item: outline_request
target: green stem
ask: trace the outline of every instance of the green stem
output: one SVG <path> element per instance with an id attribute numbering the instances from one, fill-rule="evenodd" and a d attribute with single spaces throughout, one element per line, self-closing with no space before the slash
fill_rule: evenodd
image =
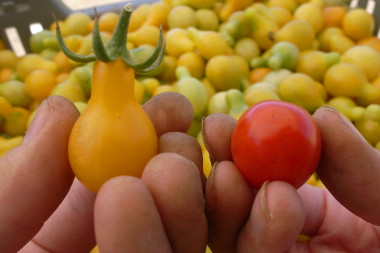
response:
<path id="1" fill-rule="evenodd" d="M 111 62 L 120 57 L 124 62 L 126 64 L 138 73 L 143 73 L 150 72 L 160 64 L 164 56 L 165 50 L 165 41 L 163 37 L 163 32 L 161 27 L 160 32 L 160 37 L 157 46 L 151 56 L 141 62 L 137 62 L 131 55 L 126 46 L 128 32 L 129 22 L 133 9 L 132 3 L 128 2 L 122 9 L 117 26 L 111 39 L 107 44 L 103 44 L 100 33 L 98 16 L 95 9 L 95 23 L 93 33 L 93 39 L 92 44 L 94 53 L 86 56 L 77 54 L 68 49 L 64 42 L 58 23 L 56 28 L 57 34 L 57 39 L 63 53 L 69 58 L 78 62 L 85 62 L 85 63 L 97 60 L 104 62 Z"/>

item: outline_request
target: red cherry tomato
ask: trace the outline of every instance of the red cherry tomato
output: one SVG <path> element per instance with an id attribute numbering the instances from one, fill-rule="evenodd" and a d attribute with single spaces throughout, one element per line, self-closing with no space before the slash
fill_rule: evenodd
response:
<path id="1" fill-rule="evenodd" d="M 251 186 L 258 190 L 265 181 L 284 181 L 289 183 L 298 188 L 303 185 L 315 170 L 319 161 L 321 149 L 321 136 L 318 128 L 311 115 L 304 109 L 294 104 L 282 101 L 264 101 L 248 108 L 241 116 L 238 121 L 231 138 L 231 145 L 233 160 L 236 166 Z"/>

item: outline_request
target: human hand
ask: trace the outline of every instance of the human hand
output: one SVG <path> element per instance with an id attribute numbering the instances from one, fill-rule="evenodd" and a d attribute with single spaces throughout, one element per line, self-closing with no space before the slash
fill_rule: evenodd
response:
<path id="1" fill-rule="evenodd" d="M 23 143 L 3 156 L 0 161 L 0 252 L 37 252 L 41 251 L 58 252 L 88 252 L 97 244 L 103 252 L 204 252 L 207 242 L 207 224 L 204 212 L 204 197 L 203 192 L 204 184 L 201 149 L 195 139 L 183 133 L 189 128 L 192 118 L 192 106 L 182 95 L 175 93 L 164 93 L 156 96 L 143 106 L 154 124 L 159 137 L 159 154 L 149 162 L 140 179 L 126 176 L 117 177 L 106 182 L 97 195 L 89 191 L 74 177 L 68 161 L 67 148 L 70 132 L 79 114 L 72 103 L 61 97 L 51 97 L 42 103 L 36 116 L 26 135 Z"/>
<path id="2" fill-rule="evenodd" d="M 230 146 L 230 139 L 237 120 L 222 114 L 217 114 L 206 117 L 203 122 L 203 131 L 206 145 L 213 161 L 217 162 L 214 166 L 208 178 L 206 188 L 206 209 L 209 225 L 209 245 L 213 253 L 228 252 L 328 252 L 334 251 L 355 252 L 378 252 L 380 248 L 380 179 L 380 153 L 368 144 L 351 123 L 332 108 L 325 107 L 317 111 L 313 116 L 321 131 L 323 141 L 321 159 L 316 172 L 328 189 L 322 189 L 306 184 L 297 190 L 285 182 L 271 182 L 266 184 L 257 192 L 250 188 L 233 163 Z M 301 242 L 296 239 L 300 233 L 311 237 L 307 242 Z"/>

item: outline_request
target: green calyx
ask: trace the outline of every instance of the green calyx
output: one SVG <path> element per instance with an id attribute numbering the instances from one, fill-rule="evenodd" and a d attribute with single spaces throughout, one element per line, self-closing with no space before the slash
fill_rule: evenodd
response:
<path id="1" fill-rule="evenodd" d="M 159 65 L 163 58 L 165 50 L 165 40 L 164 42 L 162 27 L 160 30 L 159 40 L 157 46 L 151 56 L 146 59 L 137 61 L 132 57 L 126 46 L 127 40 L 129 22 L 133 9 L 132 3 L 127 3 L 122 9 L 119 20 L 111 39 L 107 44 L 103 44 L 99 28 L 98 16 L 95 8 L 95 22 L 93 32 L 92 44 L 93 48 L 93 53 L 85 56 L 74 53 L 65 45 L 64 40 L 60 31 L 60 28 L 57 21 L 56 31 L 58 42 L 61 49 L 66 56 L 72 60 L 79 62 L 86 63 L 98 60 L 104 62 L 110 62 L 114 61 L 119 57 L 130 67 L 134 69 L 138 73 L 146 73 L 151 71 Z"/>

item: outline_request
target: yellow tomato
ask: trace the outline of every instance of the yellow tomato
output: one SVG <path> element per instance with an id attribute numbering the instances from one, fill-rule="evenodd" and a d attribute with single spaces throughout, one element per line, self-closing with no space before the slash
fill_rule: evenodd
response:
<path id="1" fill-rule="evenodd" d="M 235 55 L 229 55 L 231 56 L 224 55 L 220 55 L 212 58 L 207 62 L 205 69 L 205 73 L 206 77 L 215 88 L 216 90 L 220 91 L 224 91 L 230 89 L 239 89 L 243 87 L 246 81 L 247 83 L 248 81 L 249 67 L 246 61 L 242 57 Z"/>
<path id="2" fill-rule="evenodd" d="M 249 6 L 253 3 L 253 0 L 226 0 L 224 4 L 222 5 L 220 10 L 219 11 L 219 15 L 221 20 L 225 21 L 226 20 L 235 12 L 241 10 L 243 10 Z"/>
<path id="3" fill-rule="evenodd" d="M 364 115 L 369 119 L 374 120 L 372 121 L 380 122 L 380 105 L 378 104 L 369 104 L 365 109 Z"/>
<path id="4" fill-rule="evenodd" d="M 356 105 L 355 101 L 347 97 L 341 96 L 336 96 L 327 101 L 327 105 L 331 106 L 337 110 L 351 121 L 356 121 L 360 119 L 363 115 L 366 108 Z"/>
<path id="5" fill-rule="evenodd" d="M 245 14 L 251 25 L 252 35 L 251 33 L 252 38 L 256 41 L 261 49 L 266 50 L 270 48 L 274 43 L 274 37 L 278 32 L 280 28 L 276 23 L 261 13 L 256 9 L 250 7 L 245 10 Z"/>
<path id="6" fill-rule="evenodd" d="M 143 100 L 145 93 L 145 88 L 143 84 L 138 80 L 136 78 L 135 83 L 135 88 L 134 90 L 136 99 L 139 104 L 140 104 L 144 101 Z"/>
<path id="7" fill-rule="evenodd" d="M 195 43 L 193 41 L 188 35 L 188 33 L 186 29 L 178 28 L 173 28 L 175 29 L 170 29 L 166 34 L 166 52 L 168 55 L 175 56 L 177 57 L 183 53 L 193 51 L 195 47 Z"/>
<path id="8" fill-rule="evenodd" d="M 203 172 L 205 175 L 207 179 L 212 169 L 212 166 L 209 154 L 206 148 L 202 148 L 203 164 Z"/>
<path id="9" fill-rule="evenodd" d="M 17 80 L 11 80 L 4 83 L 0 84 L 0 97 L 3 97 L 9 101 L 12 105 L 12 106 L 27 107 L 32 101 L 32 100 L 28 93 L 27 94 L 25 83 Z"/>
<path id="10" fill-rule="evenodd" d="M 317 5 L 317 4 L 310 2 L 309 3 L 305 3 L 299 6 L 295 11 L 293 17 L 295 19 L 299 19 L 304 20 L 310 23 L 314 29 L 314 32 L 317 33 L 322 29 L 323 25 L 323 15 L 322 8 Z"/>
<path id="11" fill-rule="evenodd" d="M 135 78 L 133 70 L 126 65 L 123 60 L 119 59 L 113 62 L 106 63 L 98 61 L 94 67 L 92 95 L 87 107 L 76 122 L 71 132 L 68 149 L 70 164 L 77 178 L 92 191 L 97 192 L 103 183 L 113 177 L 127 174 L 133 176 L 140 177 L 143 169 L 148 161 L 157 153 L 157 136 L 153 124 L 135 99 L 134 88 Z"/>
<path id="12" fill-rule="evenodd" d="M 19 59 L 15 54 L 13 51 L 6 49 L 2 50 L 0 50 L 0 69 L 7 68 L 15 69 L 18 61 Z"/>
<path id="13" fill-rule="evenodd" d="M 23 136 L 17 136 L 9 138 L 5 138 L 0 136 L 0 157 L 1 157 L 6 153 L 13 148 L 18 146 L 22 143 L 23 139 Z"/>
<path id="14" fill-rule="evenodd" d="M 274 38 L 275 42 L 286 41 L 290 42 L 294 44 L 298 47 L 300 51 L 311 49 L 313 46 L 315 38 L 315 32 L 313 26 L 308 22 L 304 20 L 300 19 L 293 19 L 293 20 L 284 25 L 280 30 L 276 33 Z"/>
<path id="15" fill-rule="evenodd" d="M 337 34 L 341 35 L 345 35 L 343 30 L 341 28 L 335 27 L 329 27 L 322 29 L 322 31 L 318 34 L 317 39 L 320 46 L 320 50 L 325 51 L 331 51 L 330 46 L 330 41 L 332 36 Z"/>
<path id="16" fill-rule="evenodd" d="M 177 66 L 182 66 L 186 67 L 189 71 L 191 76 L 192 76 L 198 79 L 202 79 L 204 76 L 205 61 L 204 60 L 199 54 L 193 51 L 189 52 L 186 52 L 180 55 L 177 60 Z"/>
<path id="17" fill-rule="evenodd" d="M 216 92 L 215 88 L 214 88 L 207 78 L 203 78 L 201 81 L 205 88 L 207 92 L 209 100 Z"/>
<path id="18" fill-rule="evenodd" d="M 306 74 L 313 78 L 315 80 L 321 82 L 326 71 L 330 67 L 338 62 L 340 58 L 340 54 L 336 52 L 326 52 L 318 50 L 308 50 L 302 52 L 297 63 L 296 70 L 298 72 Z"/>
<path id="19" fill-rule="evenodd" d="M 361 119 L 353 123 L 358 130 L 369 143 L 374 146 L 375 145 L 380 141 L 380 123 L 369 119 L 365 116 L 364 115 Z"/>
<path id="20" fill-rule="evenodd" d="M 5 98 L 2 96 L 0 96 L 0 116 L 5 116 L 9 114 L 10 114 L 13 109 L 13 107 L 9 101 Z"/>
<path id="21" fill-rule="evenodd" d="M 213 10 L 209 9 L 199 9 L 195 11 L 196 21 L 196 27 L 201 30 L 217 30 L 219 25 L 219 20 L 217 15 Z"/>
<path id="22" fill-rule="evenodd" d="M 53 62 L 55 62 L 58 68 L 58 72 L 60 73 L 64 72 L 69 73 L 74 67 L 71 63 L 70 59 L 65 55 L 64 55 L 63 51 L 58 51 L 53 58 Z"/>
<path id="23" fill-rule="evenodd" d="M 331 51 L 341 53 L 339 54 L 344 54 L 346 51 L 355 46 L 355 42 L 349 38 L 349 37 L 344 34 L 336 34 L 332 35 L 329 41 L 329 50 Z"/>
<path id="24" fill-rule="evenodd" d="M 159 86 L 154 90 L 153 95 L 153 96 L 157 95 L 161 93 L 168 92 L 173 92 L 175 89 L 173 85 L 168 84 L 164 84 Z"/>
<path id="25" fill-rule="evenodd" d="M 178 66 L 176 70 L 176 75 L 178 80 L 175 85 L 175 91 L 185 96 L 189 100 L 193 107 L 194 117 L 201 117 L 205 111 L 207 107 L 208 99 L 208 95 L 207 91 L 205 87 L 200 80 L 196 79 L 197 78 L 192 77 L 189 71 L 186 67 L 182 66 Z"/>
<path id="26" fill-rule="evenodd" d="M 69 35 L 64 37 L 64 41 L 67 47 L 71 50 L 75 52 L 79 50 L 82 45 L 83 41 L 85 40 L 85 36 L 80 35 L 76 34 L 72 34 L 74 35 Z"/>
<path id="27" fill-rule="evenodd" d="M 350 10 L 344 15 L 342 23 L 342 27 L 345 33 L 352 39 L 356 41 L 370 36 L 374 33 L 375 23 L 374 17 L 370 14 L 363 8 L 355 8 Z"/>
<path id="28" fill-rule="evenodd" d="M 55 85 L 53 89 L 51 90 L 50 95 L 57 95 L 62 96 L 68 99 L 73 102 L 77 102 L 80 101 L 84 102 L 87 100 L 84 91 L 81 86 L 80 83 L 72 78 L 69 78 L 63 82 L 56 85 Z"/>
<path id="29" fill-rule="evenodd" d="M 208 178 L 210 171 L 211 173 L 212 166 L 209 154 L 207 150 L 203 141 L 202 134 L 202 133 L 200 130 L 196 136 L 196 138 L 199 143 L 202 150 L 203 162 L 203 172 L 206 177 L 207 178 Z"/>
<path id="30" fill-rule="evenodd" d="M 313 174 L 312 174 L 306 183 L 310 184 L 311 185 L 316 185 L 317 181 L 317 179 L 315 175 Z"/>
<path id="31" fill-rule="evenodd" d="M 347 11 L 347 6 L 327 6 L 322 9 L 323 17 L 323 28 L 330 27 L 342 27 L 342 22 L 343 18 Z"/>
<path id="32" fill-rule="evenodd" d="M 172 6 L 183 5 L 187 5 L 192 7 L 196 9 L 207 8 L 212 8 L 217 1 L 215 0 L 169 0 L 167 1 L 171 1 Z"/>
<path id="33" fill-rule="evenodd" d="M 0 83 L 6 82 L 10 80 L 11 80 L 12 77 L 15 73 L 13 69 L 11 68 L 2 68 L 4 69 L 0 69 Z"/>
<path id="34" fill-rule="evenodd" d="M 138 6 L 133 12 L 130 19 L 128 30 L 131 32 L 136 30 L 141 27 L 147 18 L 149 12 L 150 4 L 146 3 Z"/>
<path id="35" fill-rule="evenodd" d="M 299 73 L 293 73 L 282 81 L 279 85 L 278 89 L 278 93 L 282 100 L 288 101 L 298 105 L 302 107 L 311 113 L 312 113 L 320 107 L 325 104 L 324 97 L 320 89 L 319 85 L 309 76 L 305 74 Z"/>
<path id="36" fill-rule="evenodd" d="M 255 40 L 251 38 L 245 37 L 247 38 L 242 38 L 237 40 L 235 44 L 234 49 L 236 54 L 239 55 L 245 59 L 248 63 L 253 59 L 260 56 L 260 50 L 259 46 Z"/>
<path id="37" fill-rule="evenodd" d="M 296 9 L 298 6 L 298 2 L 295 0 L 269 0 L 267 4 L 268 7 L 277 6 L 281 6 L 287 9 L 291 12 L 293 13 Z"/>
<path id="38" fill-rule="evenodd" d="M 92 253 L 99 253 L 99 249 L 97 245 L 89 252 Z"/>
<path id="39" fill-rule="evenodd" d="M 281 6 L 274 6 L 267 8 L 264 15 L 273 21 L 279 26 L 277 27 L 281 27 L 287 23 L 292 20 L 293 16 L 291 12 L 286 8 Z"/>
<path id="40" fill-rule="evenodd" d="M 52 61 L 44 59 L 43 57 L 37 54 L 28 54 L 19 60 L 19 61 L 16 68 L 17 72 L 18 75 L 21 80 L 24 80 L 27 75 L 32 71 L 34 70 L 41 69 L 47 70 L 55 74 L 58 72 L 58 67 L 56 63 Z"/>
<path id="41" fill-rule="evenodd" d="M 3 126 L 4 133 L 5 133 L 11 136 L 15 136 L 24 135 L 26 131 L 27 127 L 27 123 L 30 113 L 29 111 L 23 108 L 19 107 L 14 107 L 10 114 L 9 114 L 4 117 L 5 119 Z"/>
<path id="42" fill-rule="evenodd" d="M 114 30 L 119 20 L 119 16 L 117 13 L 111 12 L 106 12 L 100 15 L 98 22 L 99 22 L 99 30 L 103 32 L 113 33 Z M 93 28 L 94 23 L 92 22 L 90 25 L 89 30 L 92 30 Z"/>
<path id="43" fill-rule="evenodd" d="M 365 45 L 370 46 L 379 52 L 380 52 L 380 39 L 375 36 L 371 36 L 360 40 L 357 43 L 357 45 Z"/>
<path id="44" fill-rule="evenodd" d="M 173 56 L 169 55 L 165 55 L 163 59 L 163 67 L 162 72 L 158 73 L 157 78 L 164 82 L 171 82 L 175 80 L 175 69 L 177 65 L 177 58 Z"/>
<path id="45" fill-rule="evenodd" d="M 90 33 L 91 32 L 90 27 L 90 25 L 89 25 L 92 21 L 91 17 L 89 15 L 82 12 L 75 12 L 68 15 L 65 19 L 60 25 L 61 32 L 63 36 L 65 36 L 73 34 L 86 35 Z"/>
<path id="46" fill-rule="evenodd" d="M 149 25 L 155 26 L 158 27 L 162 26 L 165 30 L 167 27 L 167 18 L 171 9 L 170 5 L 162 1 L 158 1 L 158 2 L 151 3 L 149 6 L 147 15 L 145 20 L 142 26 Z"/>
<path id="47" fill-rule="evenodd" d="M 380 75 L 380 52 L 369 46 L 363 45 L 356 45 L 347 50 L 341 57 L 340 60 L 342 62 L 346 62 L 351 63 L 359 67 L 364 73 L 369 81 L 372 81 Z"/>
<path id="48" fill-rule="evenodd" d="M 267 100 L 281 100 L 280 98 L 273 87 L 271 83 L 259 82 L 248 87 L 244 92 L 244 99 L 247 104 L 247 105 L 251 106 L 259 102 Z"/>
<path id="49" fill-rule="evenodd" d="M 228 55 L 233 53 L 232 49 L 227 42 L 219 32 L 213 31 L 201 31 L 193 27 L 187 29 L 190 37 L 192 38 L 195 44 L 195 47 L 199 52 L 201 56 L 208 60 L 215 56 L 220 55 Z"/>
<path id="50" fill-rule="evenodd" d="M 152 96 L 153 92 L 161 85 L 160 81 L 156 78 L 152 77 L 147 77 L 145 78 L 141 78 L 139 81 L 144 87 L 146 93 Z"/>
<path id="51" fill-rule="evenodd" d="M 27 75 L 24 82 L 25 82 L 25 88 L 27 93 L 34 99 L 38 101 L 41 101 L 47 98 L 54 87 L 55 87 L 56 83 L 56 78 L 54 74 L 49 71 L 45 70 L 34 70 Z"/>
<path id="52" fill-rule="evenodd" d="M 69 75 L 69 73 L 59 73 L 61 74 L 57 74 L 56 77 L 56 83 L 61 83 L 68 79 Z"/>
<path id="53" fill-rule="evenodd" d="M 249 80 L 251 84 L 253 84 L 262 81 L 265 76 L 270 72 L 273 71 L 270 68 L 266 67 L 261 67 L 259 68 L 255 68 L 250 71 L 249 76 Z"/>
<path id="54" fill-rule="evenodd" d="M 324 84 L 328 93 L 333 96 L 345 96 L 351 98 L 356 98 L 360 103 L 364 105 L 372 103 L 378 99 L 380 95 L 379 90 L 373 85 L 369 83 L 364 73 L 360 68 L 353 64 L 349 63 L 342 62 L 334 65 L 327 70 L 324 77 Z"/>
<path id="55" fill-rule="evenodd" d="M 167 18 L 167 24 L 169 29 L 178 28 L 182 28 L 195 27 L 197 23 L 196 13 L 194 9 L 186 5 L 179 5 L 177 6 L 176 6 L 171 9 Z"/>
<path id="56" fill-rule="evenodd" d="M 160 30 L 161 29 L 157 27 L 152 25 L 143 25 L 142 27 L 137 30 L 133 32 L 128 33 L 128 37 L 127 38 L 128 42 L 132 43 L 137 47 L 143 45 L 147 45 L 145 44 L 156 46 L 157 42 L 159 38 Z"/>

